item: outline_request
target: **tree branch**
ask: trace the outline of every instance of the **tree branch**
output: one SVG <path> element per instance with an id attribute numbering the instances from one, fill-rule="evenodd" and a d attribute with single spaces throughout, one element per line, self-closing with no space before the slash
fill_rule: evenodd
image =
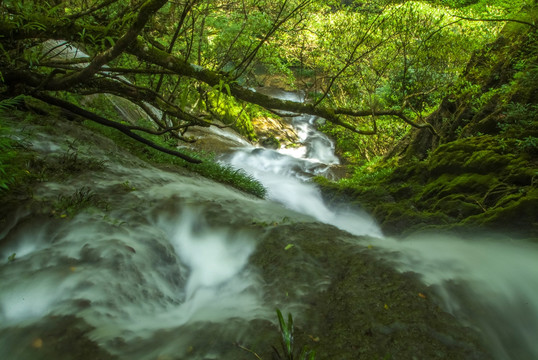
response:
<path id="1" fill-rule="evenodd" d="M 372 116 L 372 110 L 333 109 L 312 104 L 282 100 L 271 97 L 241 86 L 234 82 L 228 83 L 231 95 L 241 100 L 255 104 L 267 109 L 293 112 L 307 114 L 321 117 L 335 124 L 362 135 L 372 135 L 371 130 L 362 130 L 342 120 L 338 115 L 344 115 L 353 117 Z M 155 48 L 147 48 L 143 42 L 139 41 L 131 45 L 127 51 L 136 56 L 140 59 L 172 71 L 179 75 L 189 77 L 204 82 L 210 86 L 215 87 L 223 82 L 228 80 L 226 74 L 213 71 L 194 65 L 188 63 L 183 59 L 174 56 Z M 413 121 L 404 115 L 402 111 L 390 110 L 384 111 L 376 111 L 376 116 L 395 116 L 401 119 L 410 125 L 417 128 L 427 128 L 434 134 L 436 134 L 435 130 L 431 124 L 419 124 Z M 228 90 L 222 89 L 223 94 Z"/>
<path id="2" fill-rule="evenodd" d="M 32 97 L 54 106 L 62 108 L 87 119 L 108 127 L 113 128 L 141 143 L 157 150 L 180 158 L 188 162 L 196 164 L 201 163 L 201 160 L 192 157 L 183 153 L 163 147 L 137 134 L 132 132 L 132 130 L 141 130 L 139 129 L 134 129 L 122 124 L 107 119 L 81 108 L 69 102 L 41 93 L 34 93 Z"/>
<path id="3" fill-rule="evenodd" d="M 100 70 L 103 66 L 123 53 L 126 48 L 133 42 L 154 13 L 160 9 L 168 0 L 147 0 L 141 8 L 133 24 L 125 34 L 120 38 L 116 42 L 112 47 L 97 55 L 88 66 L 79 71 L 57 80 L 51 82 L 47 87 L 50 89 L 60 90 L 74 86 L 83 81 L 88 79 Z"/>
<path id="4" fill-rule="evenodd" d="M 453 16 L 460 19 L 470 21 L 491 22 L 513 22 L 522 24 L 530 26 L 536 29 L 538 26 L 532 23 L 523 20 L 515 19 L 495 18 L 473 18 L 465 17 L 457 15 L 451 15 Z"/>
<path id="5" fill-rule="evenodd" d="M 68 19 L 75 20 L 79 18 L 87 15 L 97 11 L 112 4 L 116 2 L 118 2 L 118 0 L 107 0 L 99 4 L 98 4 L 92 7 L 85 11 L 67 16 Z"/>

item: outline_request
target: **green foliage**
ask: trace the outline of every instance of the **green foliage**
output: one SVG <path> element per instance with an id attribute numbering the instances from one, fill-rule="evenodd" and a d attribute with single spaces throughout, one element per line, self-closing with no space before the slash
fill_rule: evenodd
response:
<path id="1" fill-rule="evenodd" d="M 9 189 L 9 186 L 14 180 L 13 176 L 7 171 L 8 167 L 7 162 L 16 157 L 16 153 L 12 147 L 12 143 L 10 139 L 4 137 L 0 137 L 0 189 L 6 190 Z"/>
<path id="2" fill-rule="evenodd" d="M 0 120 L 0 192 L 3 191 L 8 190 L 10 185 L 16 181 L 16 174 L 17 172 L 14 165 L 18 154 L 15 141 L 8 137 L 9 131 L 7 127 L 3 126 L 2 122 Z M 1 111 L 0 116 L 2 116 Z"/>
<path id="3" fill-rule="evenodd" d="M 88 187 L 82 186 L 70 195 L 59 195 L 53 205 L 54 210 L 51 212 L 56 216 L 62 218 L 74 216 L 83 209 L 91 207 L 101 208 L 107 210 L 108 208 L 108 204 L 98 198 L 94 192 Z"/>
<path id="4" fill-rule="evenodd" d="M 353 174 L 349 177 L 340 180 L 339 184 L 343 186 L 350 187 L 373 186 L 377 186 L 386 179 L 393 173 L 394 169 L 390 164 L 382 161 L 382 158 L 378 157 L 362 165 L 353 167 Z"/>
<path id="5" fill-rule="evenodd" d="M 500 131 L 502 145 L 506 148 L 510 142 L 516 146 L 510 147 L 514 150 L 527 152 L 533 154 L 538 154 L 538 141 L 537 137 L 538 131 L 538 124 L 535 119 L 538 119 L 538 104 L 525 104 L 512 102 L 507 106 L 505 111 L 501 116 L 497 125 Z"/>
<path id="6" fill-rule="evenodd" d="M 122 188 L 126 190 L 125 191 L 129 192 L 136 191 L 136 189 L 133 185 L 129 184 L 131 183 L 127 180 L 122 183 L 121 184 Z"/>
<path id="7" fill-rule="evenodd" d="M 509 126 L 512 125 L 526 127 L 531 126 L 535 122 L 538 117 L 538 104 L 527 104 L 511 102 L 506 108 L 505 115 L 503 119 L 504 123 L 499 125 L 503 131 L 506 131 Z"/>
<path id="8" fill-rule="evenodd" d="M 307 346 L 304 346 L 299 352 L 295 353 L 294 332 L 294 328 L 292 315 L 288 313 L 288 321 L 287 324 L 280 310 L 276 308 L 276 311 L 279 323 L 281 338 L 282 355 L 275 347 L 273 347 L 275 360 L 315 360 L 315 350 L 309 350 Z"/>
<path id="9" fill-rule="evenodd" d="M 256 135 L 251 121 L 252 117 L 251 112 L 252 106 L 248 106 L 247 104 L 241 104 L 230 95 L 230 85 L 222 81 L 207 93 L 206 108 L 214 115 L 225 124 L 230 125 L 240 134 L 250 140 L 256 141 Z M 225 89 L 226 94 L 222 93 Z"/>
<path id="10" fill-rule="evenodd" d="M 319 129 L 335 140 L 338 155 L 351 164 L 360 164 L 366 161 L 370 161 L 386 153 L 394 144 L 394 142 L 402 138 L 408 130 L 409 126 L 400 122 L 394 122 L 394 120 L 387 118 L 376 118 L 378 130 L 378 134 L 371 136 L 365 136 L 350 132 L 340 127 L 327 122 Z M 373 125 L 369 119 L 362 119 L 361 126 L 369 128 Z"/>
<path id="11" fill-rule="evenodd" d="M 17 96 L 12 98 L 4 99 L 0 101 L 0 114 L 4 112 L 6 112 L 15 108 L 19 105 L 24 102 L 24 95 L 19 95 Z"/>

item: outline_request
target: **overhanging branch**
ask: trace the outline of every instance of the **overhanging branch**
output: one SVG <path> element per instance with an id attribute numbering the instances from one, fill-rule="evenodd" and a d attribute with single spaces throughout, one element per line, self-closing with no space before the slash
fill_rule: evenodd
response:
<path id="1" fill-rule="evenodd" d="M 163 147 L 133 132 L 134 129 L 120 123 L 115 122 L 81 108 L 69 102 L 41 93 L 34 93 L 32 97 L 54 106 L 62 108 L 82 117 L 108 127 L 113 128 L 141 143 L 157 150 L 180 158 L 188 162 L 197 164 L 202 162 L 200 160 L 192 157 L 183 153 Z"/>
<path id="2" fill-rule="evenodd" d="M 334 124 L 345 128 L 355 133 L 363 135 L 372 135 L 372 130 L 362 130 L 341 119 L 338 115 L 343 115 L 353 117 L 368 117 L 372 115 L 372 110 L 334 109 L 307 103 L 301 103 L 274 98 L 244 87 L 235 82 L 229 81 L 227 74 L 213 71 L 197 66 L 190 64 L 183 59 L 169 54 L 159 49 L 153 48 L 149 48 L 140 39 L 131 45 L 127 51 L 142 60 L 152 64 L 160 66 L 179 75 L 187 77 L 201 81 L 212 87 L 216 87 L 224 82 L 229 84 L 230 94 L 236 98 L 247 102 L 252 103 L 273 111 L 286 111 L 296 113 L 307 114 L 321 117 Z M 419 124 L 413 121 L 404 115 L 402 111 L 390 110 L 384 111 L 375 111 L 376 116 L 394 116 L 401 119 L 411 126 L 418 128 L 427 128 L 434 134 L 436 134 L 435 130 L 431 124 Z M 228 90 L 223 87 L 222 92 L 226 94 Z"/>
<path id="3" fill-rule="evenodd" d="M 538 28 L 538 26 L 533 23 L 526 21 L 518 19 L 498 18 L 473 18 L 456 15 L 451 15 L 453 16 L 460 19 L 469 21 L 490 22 L 513 22 L 526 25 L 532 27 L 536 29 Z"/>

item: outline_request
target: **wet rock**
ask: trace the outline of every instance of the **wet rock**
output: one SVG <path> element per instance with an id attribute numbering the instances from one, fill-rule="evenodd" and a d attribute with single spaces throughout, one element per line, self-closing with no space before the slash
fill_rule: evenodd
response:
<path id="1" fill-rule="evenodd" d="M 252 120 L 252 123 L 259 140 L 259 144 L 265 147 L 276 149 L 299 143 L 299 139 L 298 135 L 290 124 L 284 120 L 270 117 L 259 117 Z"/>
<path id="2" fill-rule="evenodd" d="M 381 240 L 364 238 L 358 239 L 327 225 L 312 223 L 308 224 L 293 224 L 274 227 L 268 231 L 251 260 L 252 264 L 260 270 L 267 285 L 268 297 L 281 306 L 293 309 L 295 322 L 299 329 L 296 342 L 316 349 L 319 359 L 372 359 L 385 357 L 405 359 L 421 358 L 436 359 L 490 359 L 481 347 L 474 332 L 458 323 L 452 316 L 440 310 L 430 295 L 429 288 L 422 284 L 414 274 L 394 271 L 386 261 L 380 259 L 378 253 L 367 246 Z M 285 251 L 287 244 L 295 245 Z"/>

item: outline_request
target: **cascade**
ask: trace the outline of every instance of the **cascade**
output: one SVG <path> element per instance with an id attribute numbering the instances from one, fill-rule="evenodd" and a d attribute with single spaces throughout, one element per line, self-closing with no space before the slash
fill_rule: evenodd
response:
<path id="1" fill-rule="evenodd" d="M 382 236 L 380 229 L 369 215 L 359 210 L 351 210 L 344 207 L 337 209 L 330 209 L 322 199 L 322 194 L 316 186 L 305 181 L 313 176 L 327 174 L 331 165 L 339 164 L 339 160 L 334 153 L 334 144 L 327 136 L 316 130 L 315 125 L 316 117 L 308 115 L 295 115 L 289 119 L 299 135 L 301 142 L 298 147 L 288 149 L 282 148 L 277 150 L 257 148 L 250 146 L 237 149 L 235 153 L 230 156 L 226 156 L 223 160 L 238 168 L 241 168 L 261 182 L 268 189 L 268 198 L 283 204 L 289 208 L 311 216 L 322 222 L 334 225 L 355 235 L 368 235 L 376 237 Z M 304 101 L 303 93 L 289 92 L 277 89 L 263 88 L 263 93 L 289 101 Z"/>
<path id="2" fill-rule="evenodd" d="M 337 161 L 332 141 L 315 129 L 315 117 L 294 116 L 291 120 L 301 137 L 302 145 L 297 148 L 273 150 L 243 146 L 222 160 L 248 172 L 268 188 L 269 201 L 252 198 L 227 187 L 198 177 L 162 171 L 114 148 L 112 144 L 80 144 L 78 162 L 94 160 L 105 163 L 105 169 L 72 177 L 65 181 L 43 182 L 36 187 L 33 197 L 51 205 L 50 216 L 35 216 L 24 206 L 17 208 L 0 232 L 0 295 L 0 358 L 17 360 L 56 358 L 66 351 L 76 357 L 77 351 L 84 351 L 84 359 L 101 358 L 99 348 L 123 359 L 234 359 L 240 350 L 230 345 L 255 333 L 262 339 L 275 331 L 260 325 L 259 319 L 273 320 L 275 304 L 267 299 L 266 286 L 249 260 L 265 230 L 257 228 L 258 223 L 274 224 L 289 219 L 299 223 L 325 222 L 355 235 L 367 235 L 376 239 L 356 239 L 381 250 L 378 256 L 390 260 L 399 271 L 419 273 L 444 309 L 481 333 L 487 348 L 498 360 L 538 358 L 538 346 L 533 338 L 538 331 L 538 302 L 533 285 L 538 277 L 537 267 L 538 249 L 535 245 L 487 234 L 465 239 L 437 234 L 426 234 L 401 240 L 384 237 L 372 217 L 358 209 L 328 207 L 316 186 L 306 181 L 312 176 L 326 174 Z M 33 149 L 52 159 L 69 147 L 34 130 L 39 136 L 29 140 Z M 69 219 L 57 202 L 88 201 L 93 205 Z M 274 96 L 303 102 L 303 94 L 278 92 Z M 68 338 L 69 348 L 55 347 L 55 341 Z M 66 142 L 76 143 L 69 135 L 74 129 L 62 132 Z M 321 278 L 317 286 L 324 290 L 325 279 Z"/>
<path id="3" fill-rule="evenodd" d="M 13 211 L 0 230 L 0 305 L 0 359 L 12 360 L 57 358 L 104 359 L 97 352 L 102 349 L 121 358 L 152 359 L 179 356 L 191 359 L 234 358 L 243 350 L 229 345 L 254 332 L 256 319 L 274 319 L 274 305 L 265 302 L 262 282 L 248 261 L 258 242 L 259 230 L 251 224 L 254 219 L 272 224 L 285 217 L 312 221 L 276 204 L 248 196 L 228 187 L 190 174 L 185 175 L 159 170 L 120 150 L 110 141 L 97 145 L 88 140 L 81 144 L 69 135 L 82 131 L 86 140 L 96 138 L 73 124 L 63 123 L 67 128 L 57 129 L 66 143 L 29 127 L 24 130 L 38 137 L 28 137 L 28 144 L 46 159 L 56 159 L 77 143 L 77 162 L 83 164 L 93 160 L 105 164 L 103 169 L 76 174 L 65 181 L 40 183 L 32 196 L 50 207 L 49 214 L 35 215 L 23 205 Z M 65 202 L 73 203 L 88 202 L 91 206 L 72 217 L 65 210 Z M 271 327 L 259 336 L 275 331 Z"/>
<path id="4" fill-rule="evenodd" d="M 384 250 L 382 257 L 393 259 L 395 267 L 403 272 L 410 271 L 420 274 L 426 284 L 432 287 L 439 298 L 440 305 L 467 325 L 476 328 L 496 360 L 538 359 L 538 344 L 535 337 L 538 332 L 538 300 L 536 282 L 538 278 L 538 245 L 493 234 L 478 234 L 465 238 L 434 233 L 412 236 L 403 240 L 384 237 L 374 221 L 365 213 L 357 210 L 330 208 L 325 204 L 318 189 L 306 180 L 313 176 L 325 173 L 330 165 L 339 163 L 332 152 L 333 146 L 329 139 L 315 130 L 312 118 L 307 116 L 294 116 L 292 122 L 302 136 L 303 145 L 297 150 L 288 151 L 282 148 L 278 151 L 248 147 L 238 149 L 234 155 L 225 159 L 234 166 L 243 169 L 264 184 L 268 191 L 268 197 L 291 209 L 310 215 L 322 222 L 334 225 L 355 235 L 368 235 L 380 238 L 373 245 Z M 266 89 L 266 94 L 290 101 L 304 101 L 302 94 Z"/>

